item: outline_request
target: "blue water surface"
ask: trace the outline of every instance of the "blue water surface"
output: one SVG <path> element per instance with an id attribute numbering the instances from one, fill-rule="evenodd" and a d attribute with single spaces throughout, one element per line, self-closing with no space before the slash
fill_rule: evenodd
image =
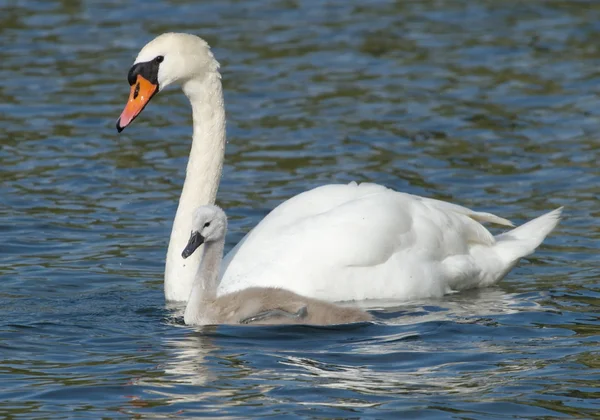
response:
<path id="1" fill-rule="evenodd" d="M 0 416 L 7 418 L 176 418 L 213 417 L 244 418 L 597 418 L 600 407 L 600 297 L 598 253 L 600 246 L 600 3 L 572 1 L 455 1 L 447 0 L 350 2 L 345 0 L 166 1 L 10 0 L 0 3 L 0 137 Z M 165 252 L 189 153 L 191 130 L 190 106 L 177 88 L 161 93 L 128 130 L 117 136 L 114 124 L 128 96 L 127 72 L 139 48 L 166 30 L 192 32 L 208 40 L 222 66 L 228 121 L 227 159 L 217 201 L 230 213 L 229 249 L 274 206 L 301 191 L 330 182 L 374 181 L 402 191 L 448 200 L 520 222 L 565 205 L 565 219 L 535 255 L 525 260 L 497 287 L 451 295 L 437 300 L 386 303 L 374 312 L 378 322 L 337 327 L 185 327 L 177 311 L 165 306 L 162 287 Z"/>

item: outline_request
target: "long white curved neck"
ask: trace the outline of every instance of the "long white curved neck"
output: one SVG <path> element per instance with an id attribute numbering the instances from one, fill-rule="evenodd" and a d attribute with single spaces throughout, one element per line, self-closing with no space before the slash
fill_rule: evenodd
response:
<path id="1" fill-rule="evenodd" d="M 188 300 L 196 272 L 199 265 L 202 253 L 197 251 L 185 260 L 180 256 L 187 243 L 191 230 L 193 210 L 199 206 L 214 203 L 222 171 L 226 139 L 224 103 L 220 75 L 216 69 L 198 79 L 192 79 L 183 84 L 183 90 L 191 103 L 193 114 L 193 139 L 184 183 L 172 230 L 166 259 L 165 276 L 165 298 L 169 301 L 184 301 Z"/>
<path id="2" fill-rule="evenodd" d="M 219 276 L 220 264 L 223 256 L 224 242 L 224 238 L 217 241 L 208 243 L 204 247 L 204 251 L 201 262 L 196 273 L 184 314 L 184 322 L 187 324 L 208 324 L 215 323 L 215 320 L 210 319 L 210 311 L 211 303 L 217 298 L 217 290 L 219 282 Z"/>

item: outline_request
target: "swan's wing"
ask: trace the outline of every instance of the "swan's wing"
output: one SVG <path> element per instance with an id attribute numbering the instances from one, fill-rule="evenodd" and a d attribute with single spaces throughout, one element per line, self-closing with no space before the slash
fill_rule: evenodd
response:
<path id="1" fill-rule="evenodd" d="M 265 324 L 279 323 L 283 324 L 288 323 L 297 323 L 305 319 L 308 313 L 306 304 L 295 312 L 289 312 L 281 308 L 263 311 L 241 320 L 241 324 Z"/>
<path id="2" fill-rule="evenodd" d="M 368 195 L 391 191 L 384 186 L 368 183 L 359 184 L 353 182 L 347 185 L 341 184 L 328 184 L 299 194 L 282 203 L 274 209 L 224 257 L 221 267 L 221 273 L 224 273 L 226 268 L 235 257 L 239 250 L 250 236 L 260 235 L 264 237 L 268 235 L 278 235 L 280 230 L 303 219 L 327 212 L 343 204 Z"/>
<path id="3" fill-rule="evenodd" d="M 362 289 L 356 296 L 369 296 L 364 290 L 375 277 L 390 281 L 402 273 L 409 278 L 431 277 L 433 284 L 443 276 L 441 264 L 448 256 L 467 255 L 473 245 L 493 245 L 494 237 L 474 219 L 484 217 L 465 208 L 438 201 L 396 192 L 374 184 L 335 185 L 318 188 L 295 197 L 274 210 L 229 254 L 222 267 L 223 280 L 221 293 L 252 286 L 287 288 L 297 293 L 337 300 L 335 286 Z M 459 269 L 466 274 L 478 267 L 463 263 Z"/>
<path id="4" fill-rule="evenodd" d="M 465 215 L 481 223 L 492 223 L 510 227 L 514 227 L 513 222 L 490 213 L 474 211 L 466 207 L 443 201 L 395 191 L 381 185 L 370 183 L 360 183 L 353 182 L 347 185 L 341 184 L 332 184 L 319 187 L 299 194 L 286 201 L 274 209 L 267 217 L 274 219 L 268 223 L 286 223 L 290 220 L 296 220 L 326 212 L 343 204 L 371 195 L 386 193 L 392 193 L 409 197 L 416 201 L 420 201 L 447 213 L 453 213 Z"/>

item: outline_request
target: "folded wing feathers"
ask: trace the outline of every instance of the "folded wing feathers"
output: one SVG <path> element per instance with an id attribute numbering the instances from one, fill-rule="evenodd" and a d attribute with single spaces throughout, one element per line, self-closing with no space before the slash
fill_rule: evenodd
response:
<path id="1" fill-rule="evenodd" d="M 470 211 L 467 215 L 474 220 L 483 223 L 487 222 L 505 226 L 510 227 L 516 226 L 510 221 L 490 213 L 482 212 L 476 212 Z"/>

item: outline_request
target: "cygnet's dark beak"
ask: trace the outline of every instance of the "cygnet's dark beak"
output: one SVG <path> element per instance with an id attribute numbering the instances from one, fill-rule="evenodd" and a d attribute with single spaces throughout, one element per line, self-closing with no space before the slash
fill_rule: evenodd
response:
<path id="1" fill-rule="evenodd" d="M 181 255 L 185 259 L 192 255 L 197 248 L 204 243 L 205 239 L 198 231 L 193 231 L 190 236 L 190 238 L 186 246 Z"/>

